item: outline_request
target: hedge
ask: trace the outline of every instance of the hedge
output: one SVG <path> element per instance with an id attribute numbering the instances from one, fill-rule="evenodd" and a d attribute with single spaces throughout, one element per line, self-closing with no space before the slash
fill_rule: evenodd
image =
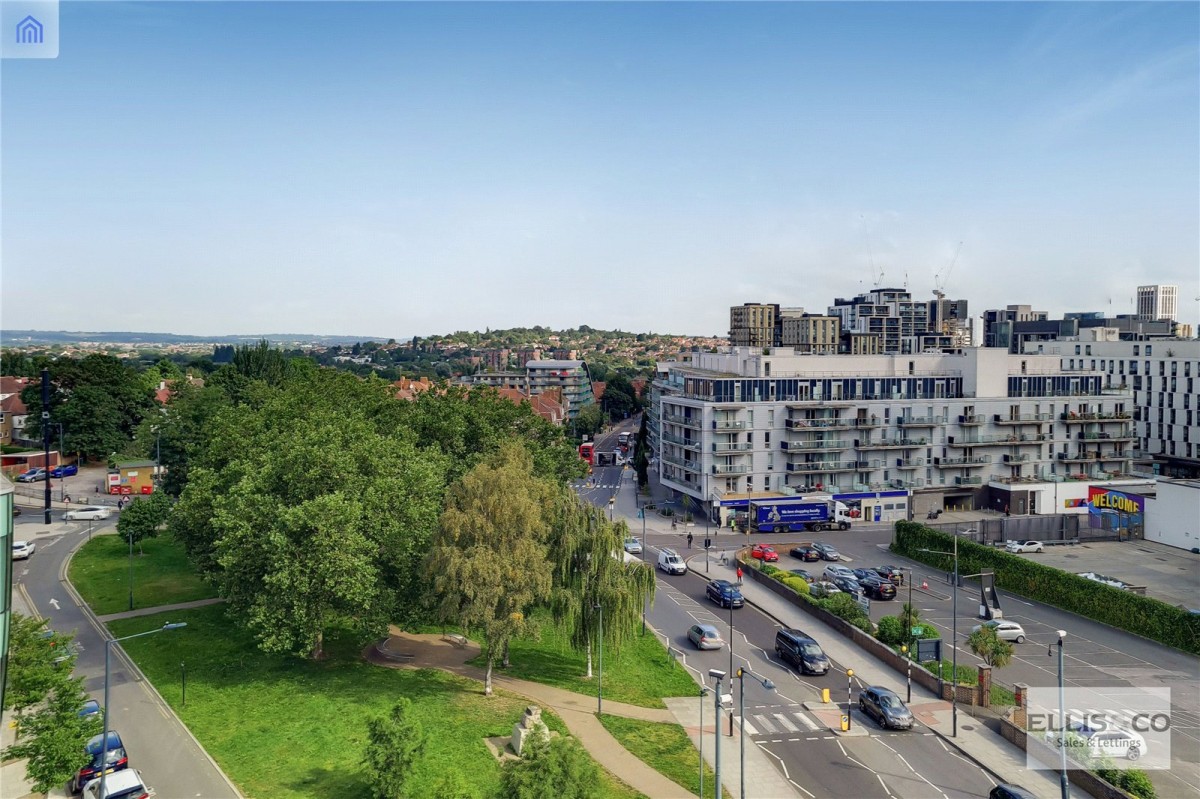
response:
<path id="1" fill-rule="evenodd" d="M 994 572 L 997 587 L 1147 638 L 1192 654 L 1200 654 L 1200 616 L 1151 598 L 1105 585 L 1004 551 L 966 540 L 958 539 L 959 574 L 972 574 L 990 570 Z M 951 551 L 954 545 L 954 536 L 914 522 L 896 522 L 896 533 L 891 548 L 896 553 L 949 573 L 953 570 L 953 557 L 920 551 L 924 549 Z"/>

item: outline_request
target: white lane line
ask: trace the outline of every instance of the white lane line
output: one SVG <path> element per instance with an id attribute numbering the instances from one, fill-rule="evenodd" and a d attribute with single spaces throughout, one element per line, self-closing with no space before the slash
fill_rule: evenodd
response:
<path id="1" fill-rule="evenodd" d="M 747 734 L 753 736 L 758 734 L 757 730 L 750 722 L 746 721 L 743 717 L 735 716 L 735 721 L 744 726 Z"/>
<path id="2" fill-rule="evenodd" d="M 773 713 L 772 716 L 787 732 L 798 732 L 799 728 L 788 719 L 786 715 L 782 713 Z"/>
<path id="3" fill-rule="evenodd" d="M 933 783 L 921 773 L 911 766 L 904 756 L 884 742 L 880 740 L 880 744 L 891 751 L 915 775 L 919 777 L 928 784 L 942 796 L 942 799 L 949 799 L 943 790 L 938 786 Z"/>
<path id="4" fill-rule="evenodd" d="M 894 795 L 891 792 L 887 784 L 883 779 L 882 775 L 876 774 L 877 778 L 884 789 L 888 795 L 892 799 L 896 799 Z"/>
<path id="5" fill-rule="evenodd" d="M 817 731 L 820 727 L 805 714 L 800 712 L 794 712 L 792 715 L 800 721 L 810 731 Z"/>
<path id="6" fill-rule="evenodd" d="M 763 715 L 755 715 L 751 717 L 756 720 L 757 725 L 766 733 L 777 733 L 780 731 Z"/>

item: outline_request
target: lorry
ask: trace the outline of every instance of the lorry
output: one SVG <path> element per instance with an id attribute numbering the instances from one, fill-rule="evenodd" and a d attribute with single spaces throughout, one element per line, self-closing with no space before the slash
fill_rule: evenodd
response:
<path id="1" fill-rule="evenodd" d="M 828 497 L 805 497 L 801 496 L 755 500 L 750 503 L 748 515 L 752 530 L 756 532 L 773 532 L 818 531 L 831 529 L 848 530 L 852 523 L 849 508 L 843 503 Z"/>

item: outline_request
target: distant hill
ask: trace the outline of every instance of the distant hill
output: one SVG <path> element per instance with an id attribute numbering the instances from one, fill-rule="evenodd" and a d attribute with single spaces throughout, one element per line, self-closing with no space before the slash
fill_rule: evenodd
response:
<path id="1" fill-rule="evenodd" d="M 308 333 L 202 336 L 166 333 L 14 330 L 0 330 L 0 343 L 4 346 L 25 346 L 35 344 L 75 344 L 86 342 L 145 345 L 158 344 L 240 344 L 253 343 L 263 339 L 274 344 L 290 344 L 351 345 L 355 343 L 371 341 L 387 342 L 391 337 L 323 335 Z"/>

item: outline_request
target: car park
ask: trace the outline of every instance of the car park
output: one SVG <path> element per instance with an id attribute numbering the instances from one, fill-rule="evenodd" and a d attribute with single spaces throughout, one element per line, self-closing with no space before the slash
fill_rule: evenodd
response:
<path id="1" fill-rule="evenodd" d="M 754 546 L 751 554 L 753 558 L 761 560 L 765 563 L 768 562 L 777 562 L 779 558 L 773 547 L 769 545 L 759 544 Z"/>
<path id="2" fill-rule="evenodd" d="M 1025 540 L 1007 541 L 1005 548 L 1008 553 L 1040 553 L 1044 552 L 1044 545 L 1041 541 Z"/>
<path id="3" fill-rule="evenodd" d="M 725 644 L 716 628 L 708 624 L 695 624 L 690 627 L 688 633 L 688 638 L 697 648 L 702 650 L 713 649 L 721 649 Z"/>
<path id="4" fill-rule="evenodd" d="M 681 575 L 687 573 L 687 566 L 674 549 L 668 548 L 660 550 L 657 562 L 657 568 L 669 574 Z"/>
<path id="5" fill-rule="evenodd" d="M 804 673 L 820 675 L 828 673 L 830 666 L 830 661 L 815 639 L 798 629 L 782 629 L 777 632 L 775 643 L 776 655 L 786 663 L 793 665 Z"/>
<path id="6" fill-rule="evenodd" d="M 12 560 L 28 559 L 36 550 L 36 544 L 32 542 L 18 540 L 12 543 Z"/>
<path id="7" fill-rule="evenodd" d="M 51 471 L 51 476 L 55 478 L 61 478 L 69 476 L 73 476 L 78 474 L 78 466 L 74 464 L 55 466 Z"/>
<path id="8" fill-rule="evenodd" d="M 141 773 L 133 769 L 127 769 L 108 775 L 103 781 L 98 778 L 92 780 L 84 786 L 82 793 L 82 799 L 148 799 L 150 793 L 144 782 Z"/>
<path id="9" fill-rule="evenodd" d="M 738 588 L 732 583 L 726 580 L 711 580 L 706 589 L 706 596 L 720 606 L 736 608 L 743 606 L 744 600 Z"/>
<path id="10" fill-rule="evenodd" d="M 101 759 L 104 754 L 104 734 L 99 734 L 90 739 L 86 745 L 85 750 L 90 759 L 77 773 L 72 781 L 72 792 L 79 793 L 85 785 L 100 775 Z M 114 730 L 109 730 L 105 772 L 111 774 L 128 768 L 128 756 L 119 734 Z"/>
<path id="11" fill-rule="evenodd" d="M 812 545 L 820 554 L 822 559 L 828 561 L 836 561 L 840 560 L 840 554 L 833 546 L 819 542 Z"/>
<path id="12" fill-rule="evenodd" d="M 640 555 L 643 551 L 643 547 L 641 541 L 635 537 L 629 537 L 624 540 L 623 548 L 625 552 L 632 555 Z"/>
<path id="13" fill-rule="evenodd" d="M 789 573 L 802 578 L 808 583 L 814 583 L 817 578 L 810 572 L 804 569 L 790 569 Z"/>
<path id="14" fill-rule="evenodd" d="M 859 693 L 859 707 L 862 712 L 876 720 L 884 728 L 909 729 L 913 726 L 914 718 L 911 712 L 896 693 L 886 688 L 872 685 Z"/>
<path id="15" fill-rule="evenodd" d="M 48 476 L 47 470 L 43 468 L 33 468 L 19 474 L 15 479 L 19 482 L 34 482 L 46 480 Z"/>
<path id="16" fill-rule="evenodd" d="M 853 570 L 847 567 L 839 565 L 830 565 L 825 568 L 824 572 L 824 576 L 831 581 L 837 577 L 852 579 L 856 579 Z"/>
<path id="17" fill-rule="evenodd" d="M 873 573 L 859 581 L 865 595 L 871 598 L 885 601 L 894 599 L 896 596 L 896 587 L 891 581 Z"/>
<path id="18" fill-rule="evenodd" d="M 66 511 L 63 516 L 63 520 L 67 521 L 100 520 L 109 518 L 112 514 L 112 508 L 101 506 L 86 506 Z"/>
<path id="19" fill-rule="evenodd" d="M 815 562 L 821 560 L 821 553 L 813 547 L 808 545 L 801 545 L 791 549 L 789 554 L 793 557 L 801 560 L 805 562 Z"/>
<path id="20" fill-rule="evenodd" d="M 1017 643 L 1023 643 L 1026 639 L 1026 634 L 1022 626 L 1015 622 L 1000 620 L 992 620 L 979 625 L 972 627 L 972 633 L 976 632 L 985 627 L 993 629 L 1000 640 L 1011 641 Z"/>

